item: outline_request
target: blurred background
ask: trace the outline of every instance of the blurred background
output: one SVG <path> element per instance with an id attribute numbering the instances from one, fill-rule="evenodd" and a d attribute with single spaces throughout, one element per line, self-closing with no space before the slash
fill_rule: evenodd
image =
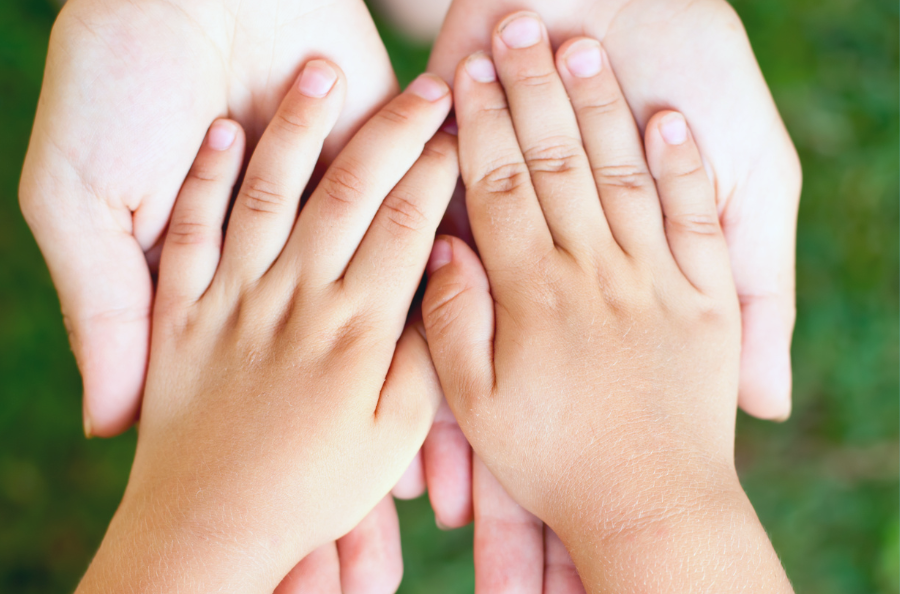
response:
<path id="1" fill-rule="evenodd" d="M 900 151 L 898 147 L 898 3 L 894 0 L 733 0 L 802 159 L 805 179 L 798 238 L 798 319 L 794 345 L 795 405 L 792 420 L 780 425 L 739 417 L 737 459 L 742 480 L 798 591 L 825 594 L 897 593 L 900 580 L 898 533 L 898 428 L 900 424 L 898 318 L 898 212 Z M 17 183 L 39 92 L 48 37 L 58 6 L 53 0 L 0 0 L 0 593 L 71 593 L 100 541 L 124 489 L 135 444 L 134 431 L 114 440 L 84 440 L 81 427 L 80 378 L 67 344 L 56 295 L 41 256 L 17 208 Z M 401 593 L 472 593 L 471 528 L 448 532 L 437 531 L 426 499 L 399 503 L 407 565 Z M 385 40 L 403 85 L 424 68 L 429 50 L 382 26 Z"/>

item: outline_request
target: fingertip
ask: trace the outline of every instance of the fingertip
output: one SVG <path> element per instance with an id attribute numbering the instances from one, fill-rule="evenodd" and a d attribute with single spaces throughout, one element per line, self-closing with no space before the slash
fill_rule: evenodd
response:
<path id="1" fill-rule="evenodd" d="M 600 74 L 605 64 L 604 51 L 600 42 L 595 39 L 586 37 L 569 39 L 558 49 L 556 57 L 557 67 L 564 79 L 569 75 L 575 83 L 580 79 L 588 79 Z"/>
<path id="2" fill-rule="evenodd" d="M 782 422 L 790 417 L 792 410 L 792 376 L 790 346 L 793 326 L 793 309 L 782 305 L 779 299 L 767 297 L 752 300 L 744 297 L 742 307 L 742 322 L 743 332 L 740 370 L 739 405 L 747 414 L 761 419 Z"/>
<path id="3" fill-rule="evenodd" d="M 412 461 L 407 469 L 392 490 L 392 495 L 398 499 L 405 500 L 416 499 L 425 493 L 425 480 L 424 469 L 422 461 L 422 454 L 420 450 Z"/>
<path id="4" fill-rule="evenodd" d="M 335 66 L 325 60 L 317 59 L 307 62 L 298 78 L 297 84 L 297 88 L 300 93 L 308 98 L 317 99 L 323 98 L 329 94 L 337 82 L 339 76 Z"/>
<path id="5" fill-rule="evenodd" d="M 433 275 L 439 270 L 451 262 L 453 258 L 453 249 L 451 241 L 446 237 L 437 237 L 434 243 L 427 265 L 427 271 L 429 275 Z"/>
<path id="6" fill-rule="evenodd" d="M 660 135 L 666 144 L 670 146 L 679 146 L 685 143 L 688 135 L 686 122 L 684 116 L 678 112 L 671 112 L 661 117 L 657 125 Z"/>
<path id="7" fill-rule="evenodd" d="M 404 92 L 411 94 L 432 103 L 436 102 L 450 94 L 450 88 L 444 80 L 436 75 L 428 73 L 425 73 L 420 75 L 408 85 Z"/>

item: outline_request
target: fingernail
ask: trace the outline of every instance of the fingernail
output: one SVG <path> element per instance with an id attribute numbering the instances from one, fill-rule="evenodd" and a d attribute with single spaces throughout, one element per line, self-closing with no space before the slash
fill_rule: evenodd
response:
<path id="1" fill-rule="evenodd" d="M 465 65 L 466 71 L 472 79 L 478 82 L 485 83 L 495 82 L 497 77 L 495 68 L 491 59 L 484 52 L 479 52 L 470 56 L 467 60 Z"/>
<path id="2" fill-rule="evenodd" d="M 530 47 L 538 43 L 542 37 L 542 24 L 535 16 L 526 14 L 515 17 L 510 21 L 504 24 L 500 31 L 500 36 L 503 41 L 509 48 L 518 49 Z"/>
<path id="3" fill-rule="evenodd" d="M 437 239 L 434 244 L 428 263 L 427 268 L 429 275 L 434 273 L 452 261 L 452 246 L 446 239 Z"/>
<path id="4" fill-rule="evenodd" d="M 435 523 L 438 529 L 442 530 L 443 531 L 449 531 L 450 529 L 447 525 L 443 524 L 436 516 L 435 518 Z"/>
<path id="5" fill-rule="evenodd" d="M 566 55 L 565 60 L 568 70 L 575 76 L 581 78 L 587 78 L 595 76 L 601 71 L 602 65 L 602 58 L 599 42 L 589 39 L 585 39 L 576 42 L 572 45 Z"/>
<path id="6" fill-rule="evenodd" d="M 440 78 L 434 75 L 426 73 L 418 77 L 407 87 L 406 91 L 424 99 L 428 101 L 433 102 L 446 96 L 449 92 L 449 88 L 445 82 Z"/>
<path id="7" fill-rule="evenodd" d="M 673 146 L 681 145 L 687 140 L 687 127 L 684 117 L 679 113 L 672 113 L 663 118 L 659 125 L 660 133 L 666 143 Z"/>
<path id="8" fill-rule="evenodd" d="M 298 90 L 305 96 L 312 98 L 321 98 L 327 95 L 333 87 L 337 79 L 337 73 L 328 63 L 321 60 L 314 60 L 307 63 L 301 75 L 298 85 Z"/>
<path id="9" fill-rule="evenodd" d="M 225 151 L 233 145 L 237 134 L 237 128 L 233 122 L 220 120 L 213 123 L 208 133 L 208 146 L 214 150 L 219 151 Z"/>

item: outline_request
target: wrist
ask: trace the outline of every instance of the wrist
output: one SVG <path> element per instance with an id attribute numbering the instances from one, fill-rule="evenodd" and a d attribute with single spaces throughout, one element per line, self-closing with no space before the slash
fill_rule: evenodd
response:
<path id="1" fill-rule="evenodd" d="M 78 594 L 94 592 L 130 591 L 143 593 L 181 591 L 202 592 L 271 593 L 289 568 L 282 570 L 275 551 L 278 541 L 262 536 L 251 544 L 253 530 L 244 525 L 240 517 L 232 517 L 229 523 L 215 525 L 198 519 L 206 514 L 187 513 L 174 502 L 163 503 L 158 500 L 149 505 L 145 499 L 126 494 L 110 525 L 98 551 L 78 589 Z"/>
<path id="2" fill-rule="evenodd" d="M 655 503 L 649 504 L 636 500 L 633 508 L 588 519 L 580 526 L 567 527 L 560 535 L 572 556 L 587 592 L 632 591 L 662 592 L 715 591 L 721 592 L 740 591 L 791 592 L 790 586 L 770 542 L 736 476 L 733 472 L 730 477 L 723 475 L 703 484 L 703 480 L 692 488 L 647 497 Z"/>

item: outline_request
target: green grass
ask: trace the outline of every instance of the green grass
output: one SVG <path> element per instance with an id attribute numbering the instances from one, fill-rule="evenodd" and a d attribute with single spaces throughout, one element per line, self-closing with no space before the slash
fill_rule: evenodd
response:
<path id="1" fill-rule="evenodd" d="M 897 593 L 900 579 L 898 532 L 898 361 L 898 285 L 898 162 L 898 5 L 890 0 L 734 0 L 803 160 L 805 180 L 798 239 L 798 321 L 794 349 L 796 412 L 791 420 L 781 426 L 740 417 L 737 453 L 742 479 L 799 592 L 826 594 Z M 16 188 L 40 86 L 47 41 L 56 10 L 50 0 L 3 0 L 0 4 L 0 593 L 71 592 L 98 544 L 125 485 L 135 440 L 133 432 L 114 440 L 83 440 L 80 422 L 80 380 L 67 345 L 56 296 L 41 257 L 17 207 Z M 437 531 L 425 500 L 400 504 L 407 568 L 402 592 L 472 592 L 471 528 L 447 533 Z M 401 82 L 407 82 L 424 67 L 428 49 L 410 45 L 397 35 L 385 33 Z"/>

